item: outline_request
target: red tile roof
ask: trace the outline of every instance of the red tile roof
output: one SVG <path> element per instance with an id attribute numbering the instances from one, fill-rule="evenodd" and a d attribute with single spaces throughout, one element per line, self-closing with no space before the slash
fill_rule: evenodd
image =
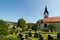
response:
<path id="1" fill-rule="evenodd" d="M 60 16 L 56 16 L 58 17 L 53 17 L 45 18 L 44 17 L 43 22 L 60 22 Z M 41 23 L 41 20 L 36 21 L 39 23 Z"/>
<path id="2" fill-rule="evenodd" d="M 56 17 L 45 18 L 44 17 L 43 22 L 60 22 L 60 16 Z"/>

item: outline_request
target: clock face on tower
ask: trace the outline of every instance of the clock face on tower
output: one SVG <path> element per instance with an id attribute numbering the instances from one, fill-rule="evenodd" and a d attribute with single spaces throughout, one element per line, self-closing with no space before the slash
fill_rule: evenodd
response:
<path id="1" fill-rule="evenodd" d="M 48 13 L 47 12 L 44 14 L 44 18 L 48 18 Z"/>

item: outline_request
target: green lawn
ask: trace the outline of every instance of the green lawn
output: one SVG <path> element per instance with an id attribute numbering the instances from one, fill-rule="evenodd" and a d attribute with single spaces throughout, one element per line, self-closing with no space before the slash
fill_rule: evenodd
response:
<path id="1" fill-rule="evenodd" d="M 54 32 L 45 32 L 40 30 L 36 31 L 39 32 L 42 36 L 44 40 L 48 40 L 48 35 L 50 35 L 55 39 L 57 39 L 57 32 L 56 31 Z M 16 30 L 14 31 L 19 30 L 19 33 L 15 34 L 15 33 L 7 35 L 8 36 L 4 36 L 4 38 L 9 38 L 7 39 L 11 38 L 11 40 L 13 39 L 16 40 L 14 39 L 18 40 L 17 35 L 18 37 L 18 35 L 22 29 L 18 27 L 19 28 L 14 29 Z M 40 38 L 34 38 L 34 35 L 35 31 L 31 30 L 32 36 L 33 37 L 27 37 L 29 38 L 24 40 L 38 40 Z M 25 34 L 30 32 L 29 31 L 25 31 L 21 33 L 23 33 L 23 35 L 27 35 Z M 9 31 L 11 31 L 10 29 Z"/>
<path id="2" fill-rule="evenodd" d="M 55 39 L 57 39 L 57 32 L 47 32 L 39 31 L 42 36 L 44 40 L 47 40 L 48 39 L 48 35 L 50 35 Z M 32 34 L 32 37 L 27 37 L 29 38 L 24 40 L 38 40 L 40 38 L 34 38 L 34 33 L 36 32 L 32 31 L 31 30 Z M 19 33 L 16 35 L 15 36 L 15 32 L 14 34 L 9 34 L 8 36 L 4 36 L 8 38 L 10 37 L 13 38 L 17 38 L 17 37 Z M 24 34 L 22 35 L 24 35 L 29 32 L 27 31 L 26 31 L 22 33 Z M 37 32 L 38 32 L 38 31 L 37 30 Z"/>

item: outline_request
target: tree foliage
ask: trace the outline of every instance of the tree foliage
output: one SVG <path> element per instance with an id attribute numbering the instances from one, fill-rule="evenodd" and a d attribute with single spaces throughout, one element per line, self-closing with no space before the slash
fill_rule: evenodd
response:
<path id="1" fill-rule="evenodd" d="M 26 24 L 28 25 L 28 29 L 31 29 L 33 24 L 31 23 Z"/>
<path id="2" fill-rule="evenodd" d="M 53 23 L 51 23 L 48 25 L 48 29 L 52 30 L 52 31 L 56 29 L 57 29 L 57 24 Z"/>
<path id="3" fill-rule="evenodd" d="M 8 25 L 5 21 L 1 20 L 0 21 L 0 35 L 5 35 L 9 34 L 9 32 L 8 29 L 9 31 Z"/>
<path id="4" fill-rule="evenodd" d="M 23 28 L 25 28 L 26 24 L 26 21 L 22 18 L 21 17 L 18 21 L 17 26 Z"/>
<path id="5" fill-rule="evenodd" d="M 36 31 L 39 29 L 39 24 L 34 24 L 32 28 L 35 32 Z"/>

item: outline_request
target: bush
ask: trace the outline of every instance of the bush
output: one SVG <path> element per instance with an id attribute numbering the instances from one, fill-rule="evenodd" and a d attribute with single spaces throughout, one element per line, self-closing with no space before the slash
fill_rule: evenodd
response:
<path id="1" fill-rule="evenodd" d="M 19 40 L 19 38 L 14 38 L 10 37 L 0 36 L 0 40 Z"/>

